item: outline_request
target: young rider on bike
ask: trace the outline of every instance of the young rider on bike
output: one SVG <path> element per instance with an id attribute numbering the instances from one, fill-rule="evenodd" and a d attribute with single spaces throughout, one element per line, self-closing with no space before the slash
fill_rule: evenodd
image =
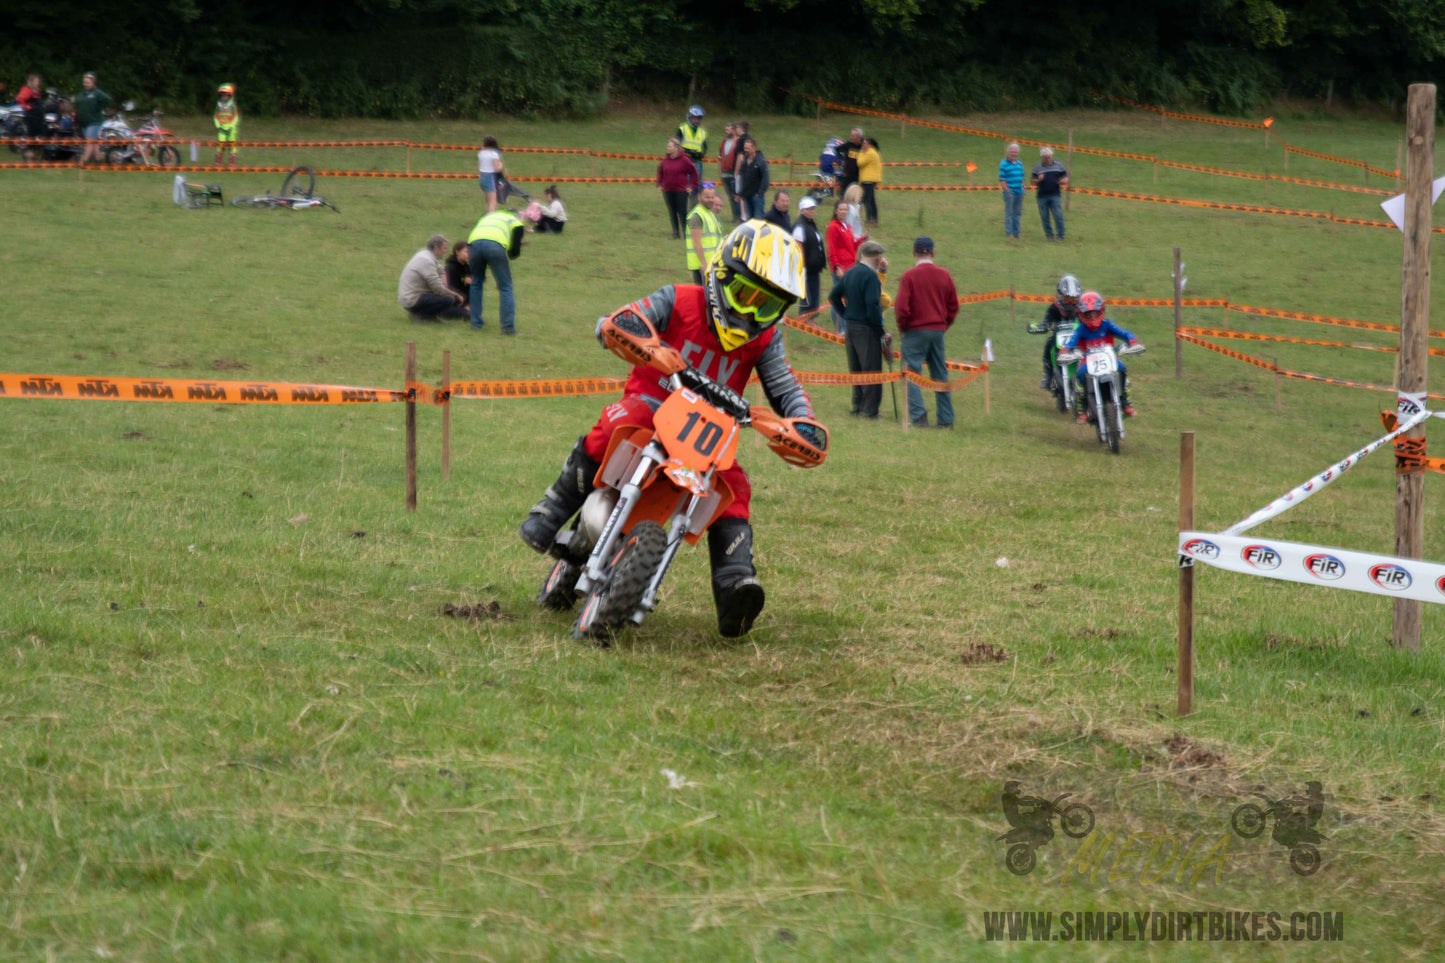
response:
<path id="1" fill-rule="evenodd" d="M 814 417 L 810 401 L 786 360 L 783 343 L 773 326 L 804 292 L 802 248 L 786 232 L 762 220 L 749 220 L 728 233 L 705 268 L 703 285 L 668 285 L 614 313 L 632 312 L 646 319 L 664 342 L 677 348 L 689 365 L 741 394 L 755 369 L 771 408 L 785 417 Z M 614 429 L 627 424 L 651 428 L 654 412 L 670 394 L 658 372 L 634 367 L 621 399 L 607 406 L 594 426 L 574 444 L 559 476 L 520 526 L 519 535 L 528 546 L 546 554 L 562 527 L 577 513 L 590 491 Z M 720 634 L 730 638 L 746 634 L 764 605 L 765 595 L 753 564 L 752 531 L 749 521 L 750 484 L 740 464 L 719 473 L 736 497 L 708 531 L 712 584 Z"/>
<path id="2" fill-rule="evenodd" d="M 1065 350 L 1079 350 L 1086 353 L 1091 347 L 1103 344 L 1113 345 L 1116 338 L 1124 340 L 1131 346 L 1137 345 L 1137 337 L 1121 328 L 1105 317 L 1105 300 L 1098 292 L 1086 291 L 1080 297 L 1078 307 L 1080 320 L 1064 346 Z M 1117 366 L 1124 386 L 1121 402 L 1124 416 L 1132 416 L 1137 413 L 1129 401 L 1127 369 L 1121 360 Z M 1087 423 L 1088 417 L 1084 409 L 1083 390 L 1085 383 L 1085 371 L 1082 363 L 1077 370 L 1077 379 L 1080 387 L 1079 398 L 1080 409 L 1075 420 L 1080 423 Z"/>
<path id="3" fill-rule="evenodd" d="M 1027 331 L 1032 334 L 1043 334 L 1047 336 L 1042 357 L 1043 371 L 1040 388 L 1046 391 L 1053 390 L 1053 377 L 1056 364 L 1057 347 L 1053 336 L 1056 331 L 1072 329 L 1078 321 L 1078 302 L 1083 290 L 1078 279 L 1070 273 L 1061 277 L 1056 287 L 1056 298 L 1049 304 L 1042 322 L 1028 324 Z"/>

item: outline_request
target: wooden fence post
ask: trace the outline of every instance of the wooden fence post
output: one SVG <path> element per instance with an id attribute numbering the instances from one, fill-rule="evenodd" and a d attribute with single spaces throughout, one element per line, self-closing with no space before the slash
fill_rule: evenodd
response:
<path id="1" fill-rule="evenodd" d="M 1406 142 L 1405 205 L 1403 224 L 1402 307 L 1399 360 L 1400 372 L 1398 391 L 1406 395 L 1421 395 L 1427 388 L 1430 255 L 1436 90 L 1434 84 L 1411 84 L 1408 96 Z M 1422 558 L 1424 545 L 1423 470 L 1396 475 L 1395 551 L 1402 558 Z M 1423 603 L 1417 599 L 1394 599 L 1392 647 L 1415 651 L 1421 647 Z M 1405 438 L 1424 438 L 1425 431 L 1422 425 L 1405 434 Z"/>
<path id="2" fill-rule="evenodd" d="M 1180 569 L 1179 621 L 1177 669 L 1177 715 L 1184 716 L 1192 714 L 1194 697 L 1194 577 L 1195 567 L 1191 558 Z M 1194 450 L 1195 432 L 1182 430 L 1180 438 L 1180 531 L 1192 531 L 1194 527 L 1194 483 L 1195 465 Z"/>
<path id="3" fill-rule="evenodd" d="M 417 507 L 416 404 L 414 400 L 408 400 L 405 404 L 406 483 L 406 510 L 414 513 Z M 405 363 L 405 381 L 408 386 L 416 380 L 416 342 L 406 342 Z"/>
<path id="4" fill-rule="evenodd" d="M 451 379 L 450 371 L 451 361 L 449 350 L 443 350 L 443 365 L 442 390 L 448 394 L 447 402 L 442 407 L 442 441 L 441 476 L 443 480 L 448 480 L 450 476 L 450 433 L 451 411 L 450 399 Z"/>
<path id="5" fill-rule="evenodd" d="M 1182 378 L 1182 341 L 1179 337 L 1179 331 L 1182 326 L 1182 276 L 1181 253 L 1180 248 L 1176 246 L 1173 250 L 1173 282 L 1176 380 Z"/>

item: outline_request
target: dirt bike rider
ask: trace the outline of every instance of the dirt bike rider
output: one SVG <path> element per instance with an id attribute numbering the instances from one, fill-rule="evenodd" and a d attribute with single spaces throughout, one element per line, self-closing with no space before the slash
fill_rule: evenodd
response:
<path id="1" fill-rule="evenodd" d="M 1047 801 L 1035 796 L 1019 796 L 1021 782 L 1014 780 L 1006 781 L 1001 799 L 1005 817 L 1013 828 L 1005 837 L 1007 842 L 1026 842 L 1036 847 L 1048 842 L 1055 836 L 1052 826 L 1053 806 Z"/>
<path id="2" fill-rule="evenodd" d="M 771 408 L 785 417 L 814 417 L 810 401 L 786 360 L 783 342 L 773 327 L 789 306 L 804 294 L 802 247 L 777 226 L 757 219 L 744 222 L 724 238 L 704 270 L 704 283 L 669 285 L 613 313 L 632 312 L 646 319 L 664 342 L 678 349 L 687 363 L 740 394 L 755 370 Z M 519 535 L 529 547 L 546 554 L 562 527 L 577 513 L 590 491 L 614 429 L 628 424 L 651 428 L 654 412 L 670 394 L 658 372 L 634 367 L 621 399 L 607 406 L 594 426 L 574 444 L 559 476 L 520 526 Z M 749 508 L 751 486 L 740 464 L 720 473 L 736 498 L 707 532 L 713 591 L 720 633 L 727 638 L 746 634 L 764 605 L 765 595 L 754 568 Z"/>
<path id="3" fill-rule="evenodd" d="M 1297 794 L 1277 804 L 1275 824 L 1271 837 L 1276 843 L 1290 849 L 1300 843 L 1317 843 L 1325 838 L 1314 829 L 1322 815 L 1324 801 L 1321 782 L 1311 781 L 1306 783 L 1306 795 L 1301 796 Z"/>
<path id="4" fill-rule="evenodd" d="M 1080 297 L 1078 307 L 1080 319 L 1063 347 L 1064 350 L 1087 352 L 1088 348 L 1101 344 L 1113 345 L 1116 338 L 1126 341 L 1130 347 L 1138 344 L 1137 337 L 1121 328 L 1105 317 L 1105 300 L 1098 292 L 1086 291 Z M 1118 364 L 1119 375 L 1124 386 L 1120 401 L 1124 415 L 1132 417 L 1137 413 L 1129 401 L 1127 374 L 1125 364 L 1121 360 Z M 1083 398 L 1083 390 L 1085 386 L 1085 370 L 1081 363 L 1076 372 L 1079 388 L 1079 409 L 1076 419 L 1078 423 L 1085 423 L 1089 420 Z"/>
<path id="5" fill-rule="evenodd" d="M 1054 370 L 1056 366 L 1057 346 L 1053 335 L 1056 331 L 1071 329 L 1078 321 L 1078 301 L 1083 292 L 1080 282 L 1071 274 L 1066 274 L 1057 282 L 1055 299 L 1049 304 L 1042 322 L 1027 325 L 1027 333 L 1047 335 L 1043 353 L 1043 375 L 1039 387 L 1047 392 L 1053 389 Z"/>

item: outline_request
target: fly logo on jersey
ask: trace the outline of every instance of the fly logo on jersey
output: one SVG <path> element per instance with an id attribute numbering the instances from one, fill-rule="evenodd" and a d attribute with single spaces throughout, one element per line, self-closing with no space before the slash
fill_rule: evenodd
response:
<path id="1" fill-rule="evenodd" d="M 740 359 L 730 359 L 710 349 L 706 349 L 690 340 L 685 340 L 681 350 L 681 354 L 685 362 L 721 384 L 728 384 L 741 363 Z"/>

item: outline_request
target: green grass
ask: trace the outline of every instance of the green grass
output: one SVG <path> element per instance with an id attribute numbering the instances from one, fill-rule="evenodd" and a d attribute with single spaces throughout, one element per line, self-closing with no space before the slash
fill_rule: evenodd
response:
<path id="1" fill-rule="evenodd" d="M 420 411 L 420 510 L 404 512 L 403 410 L 7 401 L 0 445 L 0 535 L 6 570 L 0 637 L 0 955 L 31 959 L 820 959 L 1121 958 L 1134 947 L 985 943 L 983 910 L 1344 910 L 1347 942 L 1277 947 L 1298 959 L 1433 959 L 1440 930 L 1443 623 L 1431 607 L 1419 656 L 1389 649 L 1390 600 L 1199 571 L 1197 714 L 1173 716 L 1178 430 L 1198 431 L 1198 525 L 1223 528 L 1378 434 L 1385 394 L 1285 381 L 1279 411 L 1271 375 L 1186 345 L 1184 379 L 1174 380 L 1170 310 L 1111 311 L 1153 349 L 1130 363 L 1139 414 L 1117 459 L 1056 414 L 1037 388 L 1039 341 L 1023 332 L 1032 305 L 969 305 L 948 339 L 951 357 L 972 358 L 992 338 L 991 413 L 980 381 L 955 394 L 959 429 L 935 434 L 849 420 L 846 388 L 811 391 L 835 443 L 821 471 L 795 472 L 745 441 L 767 610 L 749 639 L 731 644 L 715 635 L 704 551 L 682 554 L 655 615 L 608 651 L 571 643 L 568 618 L 531 605 L 545 566 L 513 532 L 604 398 L 456 403 L 451 480 L 440 478 L 438 412 Z M 322 179 L 342 213 L 175 209 L 164 175 L 5 171 L 6 371 L 127 376 L 249 378 L 400 387 L 405 340 L 417 340 L 422 378 L 435 381 L 446 349 L 457 380 L 622 374 L 590 334 L 597 315 L 685 275 L 652 190 L 615 184 L 564 187 L 572 221 L 562 237 L 532 236 L 518 264 L 518 338 L 407 323 L 394 302 L 396 272 L 431 232 L 462 236 L 481 211 L 475 182 Z M 1004 245 L 996 196 L 882 192 L 878 202 L 896 273 L 913 235 L 930 233 L 961 291 L 1046 292 L 1065 270 L 1112 297 L 1168 297 L 1173 246 L 1182 247 L 1190 296 L 1388 322 L 1399 317 L 1400 235 L 1391 231 L 1074 196 L 1067 245 L 1044 245 L 1030 204 L 1021 245 Z M 1318 778 L 1330 794 L 1322 870 L 1299 879 L 1268 839 L 1232 840 L 1221 880 L 1127 879 L 1063 877 L 1080 845 L 1059 835 L 1028 878 L 1004 870 L 999 795 L 1004 780 L 1088 801 L 1103 833 L 1226 836 L 1230 811 L 1258 785 L 1282 794 Z M 958 123 L 1211 165 L 1278 170 L 1260 135 L 1121 112 L 957 118 Z M 396 138 L 654 151 L 674 120 L 635 112 L 585 124 L 250 123 L 249 138 Z M 1077 185 L 1380 217 L 1375 197 L 1222 178 L 1075 155 Z M 1260 532 L 1300 541 L 1389 551 L 1393 468 L 1385 452 Z M 1289 143 L 1392 167 L 1398 124 L 1297 115 L 1276 128 Z M 988 177 L 999 142 L 882 124 L 885 159 L 974 159 Z M 1389 354 L 1245 344 L 1287 367 L 1389 384 Z M 798 118 L 758 117 L 753 127 L 768 154 L 806 156 L 852 121 L 835 115 L 822 128 Z M 246 150 L 243 162 L 398 169 L 398 151 Z M 509 169 L 525 175 L 647 174 L 649 164 L 509 153 Z M 1390 337 L 1229 315 L 1231 327 L 1380 345 Z M 791 332 L 789 355 L 800 370 L 841 371 L 842 350 Z M 1204 960 L 1234 946 L 1187 942 L 1143 947 L 1152 958 Z M 1290 175 L 1362 183 L 1358 170 L 1292 157 Z M 279 186 L 279 175 L 213 175 L 230 197 Z M 885 182 L 959 182 L 961 169 L 888 169 Z M 442 617 L 444 603 L 497 603 L 502 618 L 474 622 Z M 471 155 L 412 152 L 414 168 L 472 170 Z M 1445 524 L 1428 513 L 1426 554 L 1439 559 Z M 1215 757 L 1170 751 L 1176 731 Z M 1006 653 L 1002 663 L 969 661 L 984 643 Z M 664 767 L 695 784 L 670 790 Z"/>

